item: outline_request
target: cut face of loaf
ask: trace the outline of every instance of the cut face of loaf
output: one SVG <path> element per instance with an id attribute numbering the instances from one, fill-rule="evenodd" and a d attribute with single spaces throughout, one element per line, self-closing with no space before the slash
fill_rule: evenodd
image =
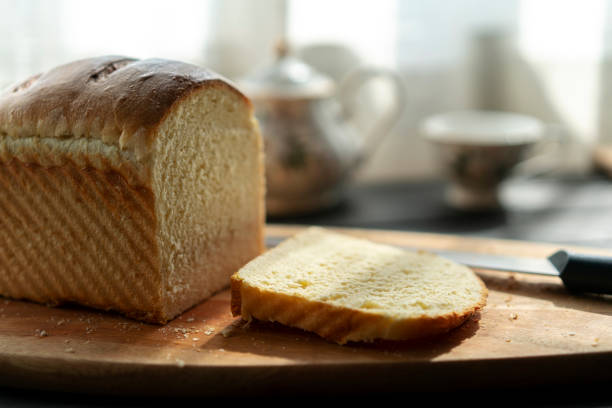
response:
<path id="1" fill-rule="evenodd" d="M 273 321 L 314 332 L 329 340 L 343 344 L 349 341 L 370 341 L 375 339 L 404 340 L 431 336 L 446 332 L 458 326 L 485 304 L 487 291 L 482 281 L 468 268 L 432 254 L 407 252 L 400 249 L 330 232 L 320 228 L 313 227 L 297 235 L 250 262 L 232 277 L 232 313 L 248 320 L 254 318 L 265 321 Z"/>
<path id="2" fill-rule="evenodd" d="M 51 304 L 73 302 L 102 309 L 111 309 L 145 321 L 163 323 L 229 284 L 230 275 L 263 251 L 264 187 L 261 138 L 248 99 L 217 75 L 192 65 L 162 60 L 138 61 L 122 57 L 104 57 L 74 62 L 30 79 L 0 95 L 0 295 Z"/>

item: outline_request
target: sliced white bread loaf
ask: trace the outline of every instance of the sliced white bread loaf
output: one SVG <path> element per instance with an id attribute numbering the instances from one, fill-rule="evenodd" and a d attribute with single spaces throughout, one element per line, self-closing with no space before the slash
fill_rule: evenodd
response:
<path id="1" fill-rule="evenodd" d="M 314 332 L 327 339 L 342 344 L 351 341 L 370 341 L 375 339 L 404 340 L 431 336 L 446 332 L 460 325 L 486 303 L 487 290 L 483 282 L 467 267 L 429 253 L 415 253 L 332 232 L 318 227 L 312 227 L 287 240 L 249 263 L 232 276 L 232 313 L 248 320 L 253 318 L 265 321 L 272 321 Z"/>
<path id="2" fill-rule="evenodd" d="M 223 78 L 198 66 L 167 60 L 139 60 L 108 55 L 74 62 L 32 77 L 0 94 L 0 295 L 48 303 L 74 302 L 102 309 L 112 309 L 138 319 L 163 323 L 229 284 L 230 275 L 263 251 L 264 193 L 262 143 L 250 101 Z"/>

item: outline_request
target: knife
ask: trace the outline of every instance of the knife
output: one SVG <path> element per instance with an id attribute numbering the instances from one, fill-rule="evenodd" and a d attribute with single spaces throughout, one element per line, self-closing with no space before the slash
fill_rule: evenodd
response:
<path id="1" fill-rule="evenodd" d="M 447 250 L 435 250 L 427 249 L 427 251 L 473 268 L 506 271 L 559 277 L 568 290 L 574 292 L 584 292 L 602 294 L 612 294 L 612 257 L 578 253 L 565 250 L 560 250 L 545 258 L 537 258 L 506 256 Z M 286 239 L 286 237 L 274 236 L 266 236 L 266 244 L 268 248 L 274 247 Z M 418 250 L 418 248 L 394 245 L 400 248 L 413 251 Z"/>

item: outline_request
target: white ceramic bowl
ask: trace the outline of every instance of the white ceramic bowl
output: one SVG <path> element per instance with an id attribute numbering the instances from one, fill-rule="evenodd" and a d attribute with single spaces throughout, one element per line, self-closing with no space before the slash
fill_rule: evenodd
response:
<path id="1" fill-rule="evenodd" d="M 512 170 L 524 157 L 524 153 L 544 136 L 544 125 L 538 120 L 528 116 L 511 113 L 486 111 L 457 111 L 436 115 L 426 118 L 421 127 L 422 135 L 436 147 L 437 158 L 451 181 L 447 190 L 447 200 L 451 206 L 469 210 L 481 210 L 496 209 L 501 207 L 498 195 L 499 184 L 508 177 Z"/>
<path id="2" fill-rule="evenodd" d="M 423 135 L 431 141 L 446 143 L 478 145 L 511 145 L 531 143 L 541 140 L 543 134 L 543 124 L 538 120 L 529 116 L 505 112 L 465 110 L 433 115 L 425 120 L 422 127 Z"/>

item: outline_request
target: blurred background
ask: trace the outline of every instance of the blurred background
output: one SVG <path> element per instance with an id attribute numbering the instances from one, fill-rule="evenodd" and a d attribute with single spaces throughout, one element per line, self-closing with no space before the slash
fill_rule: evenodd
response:
<path id="1" fill-rule="evenodd" d="M 212 68 L 232 79 L 239 79 L 274 58 L 274 45 L 284 35 L 296 50 L 322 45 L 340 45 L 349 49 L 364 64 L 387 67 L 400 72 L 408 88 L 408 104 L 400 121 L 357 175 L 357 180 L 391 180 L 436 177 L 439 171 L 431 157 L 430 147 L 415 135 L 419 121 L 429 114 L 448 110 L 472 108 L 506 110 L 534 115 L 544 121 L 562 124 L 573 143 L 562 163 L 570 171 L 589 171 L 592 146 L 612 139 L 612 118 L 604 112 L 610 97 L 612 37 L 612 2 L 601 0 L 528 1 L 510 0 L 401 1 L 397 0 L 257 0 L 172 0 L 107 0 L 102 7 L 98 2 L 74 0 L 0 0 L 0 85 L 6 85 L 32 74 L 75 59 L 104 54 L 122 54 L 140 58 L 160 57 L 184 60 Z"/>
<path id="2" fill-rule="evenodd" d="M 394 0 L 172 0 L 107 0 L 103 3 L 77 0 L 0 0 L 0 86 L 5 86 L 30 75 L 75 59 L 105 54 L 121 54 L 139 58 L 158 57 L 182 60 L 211 68 L 236 82 L 275 61 L 279 39 L 286 39 L 290 51 L 338 82 L 356 66 L 378 67 L 398 73 L 405 85 L 407 99 L 399 119 L 364 163 L 354 172 L 355 183 L 383 183 L 440 179 L 442 170 L 432 146 L 419 136 L 419 127 L 425 117 L 439 112 L 467 109 L 509 111 L 532 116 L 561 130 L 564 142 L 554 157 L 555 171 L 560 174 L 583 175 L 592 173 L 594 150 L 612 143 L 612 117 L 606 110 L 612 96 L 612 1 L 598 0 L 453 0 L 406 1 Z M 382 87 L 369 96 L 373 100 L 386 90 Z"/>

